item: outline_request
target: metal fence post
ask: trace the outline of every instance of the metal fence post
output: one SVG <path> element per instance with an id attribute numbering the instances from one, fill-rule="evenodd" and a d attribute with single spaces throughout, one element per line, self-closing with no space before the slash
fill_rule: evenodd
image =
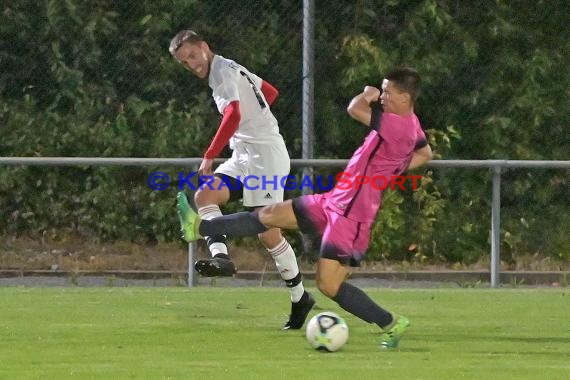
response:
<path id="1" fill-rule="evenodd" d="M 302 103 L 302 159 L 313 159 L 314 129 L 314 50 L 314 0 L 303 0 L 303 54 Z M 312 176 L 313 172 L 313 167 L 305 167 L 303 170 L 303 176 Z M 310 190 L 305 186 L 302 193 L 306 193 L 305 189 Z"/>
<path id="2" fill-rule="evenodd" d="M 501 175 L 501 166 L 493 166 L 492 193 L 491 237 L 491 287 L 496 289 L 500 284 L 500 221 Z"/>
<path id="3" fill-rule="evenodd" d="M 188 268 L 187 281 L 188 287 L 192 287 L 195 285 L 194 282 L 194 273 L 193 266 L 195 255 L 195 254 L 197 247 L 197 242 L 193 242 L 188 244 Z"/>
<path id="4" fill-rule="evenodd" d="M 312 159 L 314 151 L 314 46 L 315 0 L 303 0 L 303 66 L 302 91 L 302 159 Z M 311 254 L 313 249 L 310 237 L 302 235 L 303 254 Z M 311 177 L 311 183 L 313 178 L 313 166 L 308 167 L 304 167 L 302 173 L 303 178 Z M 310 186 L 303 186 L 302 193 L 309 194 L 313 192 Z"/>

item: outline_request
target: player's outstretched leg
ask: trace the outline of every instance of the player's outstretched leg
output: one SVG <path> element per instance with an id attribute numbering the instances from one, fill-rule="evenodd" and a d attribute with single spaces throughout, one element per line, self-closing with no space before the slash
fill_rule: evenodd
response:
<path id="1" fill-rule="evenodd" d="M 328 297 L 337 303 L 340 307 L 367 322 L 376 324 L 381 330 L 381 347 L 387 349 L 392 349 L 398 347 L 399 342 L 410 324 L 409 320 L 402 316 L 398 317 L 384 309 L 375 302 L 361 289 L 345 281 L 350 272 L 347 266 L 336 260 L 321 257 L 318 262 L 316 279 L 319 290 Z M 329 250 L 324 252 L 329 255 L 333 252 L 339 251 L 335 248 Z"/>
<path id="2" fill-rule="evenodd" d="M 409 326 L 410 322 L 405 316 L 396 316 L 381 307 L 377 304 L 362 290 L 346 282 L 341 285 L 337 294 L 332 299 L 338 303 L 343 309 L 347 311 L 369 323 L 374 323 L 380 327 L 381 331 L 381 347 L 384 349 L 393 349 L 398 347 L 399 342 Z"/>

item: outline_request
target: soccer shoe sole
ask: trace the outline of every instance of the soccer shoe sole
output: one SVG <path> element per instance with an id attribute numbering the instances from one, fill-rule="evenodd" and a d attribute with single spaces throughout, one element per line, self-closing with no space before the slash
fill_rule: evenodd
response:
<path id="1" fill-rule="evenodd" d="M 237 270 L 234 264 L 231 260 L 212 258 L 214 259 L 203 260 L 199 260 L 195 262 L 194 267 L 199 274 L 204 277 L 230 277 L 237 273 Z"/>

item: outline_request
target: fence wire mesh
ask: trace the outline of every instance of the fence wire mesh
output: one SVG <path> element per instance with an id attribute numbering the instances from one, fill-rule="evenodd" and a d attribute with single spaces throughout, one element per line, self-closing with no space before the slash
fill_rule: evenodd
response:
<path id="1" fill-rule="evenodd" d="M 163 0 L 144 1 L 4 0 L 0 25 L 0 92 L 1 156 L 200 157 L 220 122 L 207 85 L 187 72 L 168 53 L 169 40 L 181 29 L 192 28 L 204 36 L 215 52 L 235 60 L 275 85 L 281 94 L 273 109 L 292 157 L 301 157 L 303 137 L 303 82 L 303 31 L 304 23 L 310 23 L 314 32 L 314 141 L 314 158 L 348 158 L 367 132 L 348 117 L 345 110 L 350 99 L 367 84 L 379 85 L 385 70 L 400 64 L 416 66 L 426 82 L 417 109 L 439 158 L 566 159 L 570 150 L 567 134 L 567 89 L 570 85 L 565 61 L 558 48 L 566 45 L 567 14 L 548 4 L 490 2 L 488 7 L 465 1 L 389 1 L 371 0 L 314 2 L 313 18 L 303 20 L 308 1 L 266 0 L 221 1 Z M 176 221 L 165 217 L 171 205 L 166 195 L 150 192 L 145 182 L 150 170 L 137 168 L 84 168 L 50 169 L 18 167 L 1 169 L 0 209 L 7 218 L 0 222 L 0 233 L 11 236 L 47 236 L 56 230 L 83 235 L 92 241 L 124 240 L 173 241 Z M 490 176 L 486 173 L 449 169 L 421 172 L 427 177 L 422 191 L 403 193 L 390 198 L 377 225 L 372 258 L 476 262 L 488 249 Z M 537 172 L 520 170 L 505 173 L 503 243 L 511 256 L 540 254 L 567 262 L 570 256 L 568 249 L 568 171 Z M 325 176 L 338 170 L 322 168 L 318 173 Z M 540 132 L 548 124 L 550 133 Z"/>

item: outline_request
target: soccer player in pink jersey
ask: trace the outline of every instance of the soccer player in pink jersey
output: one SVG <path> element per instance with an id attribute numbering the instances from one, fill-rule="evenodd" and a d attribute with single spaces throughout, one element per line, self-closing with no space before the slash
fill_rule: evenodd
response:
<path id="1" fill-rule="evenodd" d="M 276 119 L 270 108 L 278 96 L 278 90 L 269 83 L 236 62 L 214 53 L 204 39 L 193 30 L 182 30 L 171 40 L 169 51 L 177 61 L 199 78 L 207 80 L 218 110 L 223 116 L 217 131 L 205 153 L 198 174 L 212 179 L 209 185 L 203 186 L 194 194 L 199 216 L 205 221 L 222 215 L 220 207 L 231 200 L 243 199 L 243 205 L 252 209 L 283 201 L 284 189 L 275 186 L 256 189 L 244 186 L 239 179 L 250 175 L 269 178 L 288 176 L 290 168 L 290 159 Z M 315 302 L 311 294 L 305 291 L 295 254 L 292 247 L 277 228 L 270 228 L 259 233 L 259 238 L 275 262 L 278 270 L 290 293 L 291 313 L 282 329 L 300 329 Z M 236 271 L 234 263 L 230 260 L 224 234 L 205 235 L 212 258 L 195 262 L 195 270 L 205 277 L 222 276 L 232 276 Z M 213 161 L 228 143 L 233 152 L 231 157 L 212 171 Z"/>
<path id="2" fill-rule="evenodd" d="M 295 199 L 267 206 L 250 213 L 243 212 L 203 221 L 192 209 L 183 193 L 178 195 L 178 212 L 181 220 L 183 236 L 189 242 L 208 235 L 223 234 L 235 237 L 257 234 L 270 228 L 297 229 L 322 236 L 316 275 L 317 286 L 322 293 L 338 303 L 340 307 L 367 322 L 377 324 L 381 330 L 381 347 L 394 349 L 410 323 L 406 317 L 389 312 L 378 305 L 362 290 L 346 281 L 352 266 L 358 266 L 368 248 L 371 228 L 382 201 L 382 191 L 370 184 L 355 185 L 347 188 L 338 184 L 335 188 L 324 194 L 305 195 Z M 432 152 L 414 110 L 414 104 L 419 92 L 420 76 L 413 68 L 397 68 L 385 76 L 381 90 L 369 85 L 351 100 L 348 109 L 349 116 L 372 129 L 363 144 L 356 150 L 344 171 L 354 178 L 358 176 L 377 177 L 389 177 L 423 165 L 432 158 Z"/>

